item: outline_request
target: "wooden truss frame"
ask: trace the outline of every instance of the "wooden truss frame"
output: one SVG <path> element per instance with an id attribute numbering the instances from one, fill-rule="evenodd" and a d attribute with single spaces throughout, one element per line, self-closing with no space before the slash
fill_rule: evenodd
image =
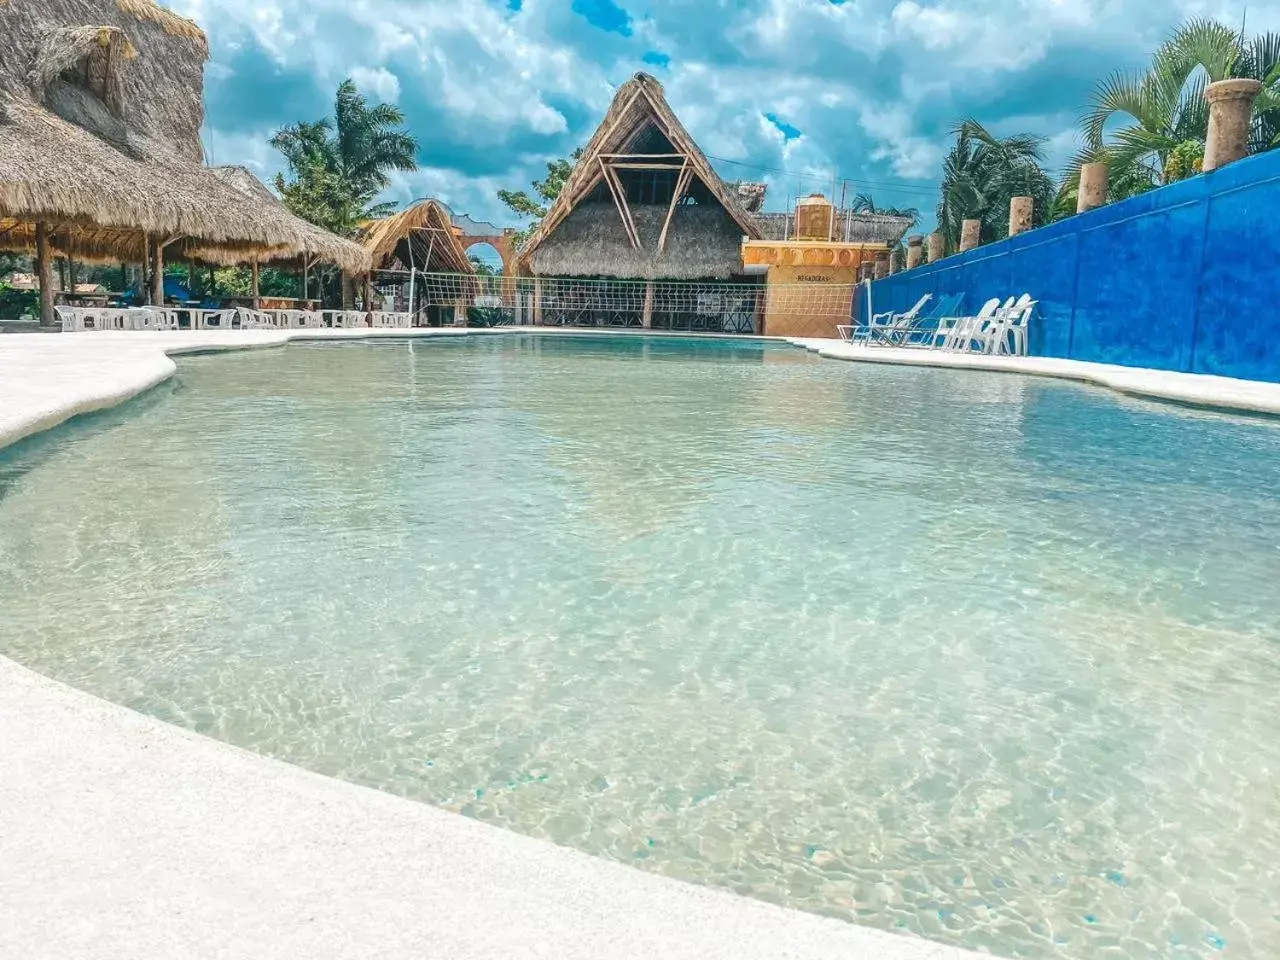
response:
<path id="1" fill-rule="evenodd" d="M 629 241 L 633 249 L 639 251 L 643 247 L 617 170 L 629 170 L 678 171 L 676 183 L 658 241 L 658 253 L 663 253 L 674 212 L 690 183 L 693 173 L 689 156 L 681 153 L 668 154 L 598 154 L 597 159 L 600 169 L 600 176 L 606 184 L 617 208 Z M 660 161 L 680 160 L 679 166 L 669 162 Z"/>

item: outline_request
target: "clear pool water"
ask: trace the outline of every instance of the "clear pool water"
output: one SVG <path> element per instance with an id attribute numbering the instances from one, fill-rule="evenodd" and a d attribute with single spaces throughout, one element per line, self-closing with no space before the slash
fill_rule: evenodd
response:
<path id="1" fill-rule="evenodd" d="M 506 337 L 310 346 L 180 360 L 177 380 L 135 403 L 0 454 L 0 650 L 31 667 L 131 707 L 265 753 L 622 862 L 809 910 L 1015 957 L 1276 958 L 1280 944 L 1280 425 L 1147 405 L 1077 386 L 1008 376 L 822 362 L 794 348 L 743 343 Z"/>

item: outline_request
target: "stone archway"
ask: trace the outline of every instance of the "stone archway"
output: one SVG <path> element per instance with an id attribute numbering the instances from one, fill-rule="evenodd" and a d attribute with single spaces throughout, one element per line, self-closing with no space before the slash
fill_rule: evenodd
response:
<path id="1" fill-rule="evenodd" d="M 465 250 L 470 250 L 474 245 L 487 244 L 497 250 L 502 262 L 504 276 L 515 277 L 516 246 L 515 242 L 516 230 L 512 228 L 505 228 L 500 233 L 482 234 L 475 234 L 464 232 L 460 238 Z"/>

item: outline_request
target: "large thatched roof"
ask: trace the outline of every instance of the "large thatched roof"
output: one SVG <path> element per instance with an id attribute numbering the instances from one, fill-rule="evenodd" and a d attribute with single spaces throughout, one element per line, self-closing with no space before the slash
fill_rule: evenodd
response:
<path id="1" fill-rule="evenodd" d="M 660 83 L 649 74 L 639 73 L 618 89 L 611 105 L 551 208 L 520 251 L 520 263 L 535 275 L 574 275 L 655 278 L 723 277 L 741 270 L 740 244 L 743 236 L 757 240 L 759 232 L 738 191 L 723 181 L 667 103 Z M 656 244 L 668 211 L 664 204 L 630 206 L 642 247 L 637 250 L 629 241 L 619 213 L 609 202 L 602 161 L 613 155 L 662 153 L 667 149 L 686 158 L 691 175 L 690 194 L 697 195 L 697 204 L 681 204 L 673 215 L 665 249 L 659 253 Z"/>
<path id="2" fill-rule="evenodd" d="M 458 273 L 475 273 L 474 268 L 455 231 L 449 209 L 435 199 L 425 199 L 417 202 L 401 212 L 366 225 L 361 241 L 371 257 L 374 269 L 387 269 L 395 260 L 405 267 L 412 266 L 421 271 L 425 270 Z"/>
<path id="3" fill-rule="evenodd" d="M 286 252 L 320 254 L 351 270 L 368 264 L 362 251 L 290 216 L 278 202 L 266 204 L 202 165 L 203 66 L 208 54 L 205 36 L 197 26 L 148 0 L 0 0 L 0 218 L 25 223 L 46 220 L 55 234 L 84 232 L 83 247 L 103 247 L 117 240 L 116 259 L 145 242 L 144 233 L 181 247 L 194 245 L 229 257 L 246 252 L 265 260 Z M 19 226 L 0 240 L 10 243 L 24 232 Z"/>

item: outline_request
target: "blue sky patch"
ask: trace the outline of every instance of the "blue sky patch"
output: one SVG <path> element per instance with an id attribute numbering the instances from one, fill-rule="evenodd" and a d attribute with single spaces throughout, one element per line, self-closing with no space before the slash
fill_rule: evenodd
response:
<path id="1" fill-rule="evenodd" d="M 631 18 L 627 12 L 610 0 L 572 0 L 572 10 L 583 17 L 594 26 L 602 30 L 628 37 L 632 36 Z"/>
<path id="2" fill-rule="evenodd" d="M 775 113 L 769 112 L 765 114 L 766 119 L 775 127 L 784 134 L 785 139 L 789 141 L 797 139 L 802 135 L 802 131 L 794 126 L 781 119 Z"/>
<path id="3" fill-rule="evenodd" d="M 651 50 L 644 53 L 642 57 L 642 61 L 649 65 L 661 68 L 669 67 L 671 59 L 667 54 L 657 51 Z"/>

